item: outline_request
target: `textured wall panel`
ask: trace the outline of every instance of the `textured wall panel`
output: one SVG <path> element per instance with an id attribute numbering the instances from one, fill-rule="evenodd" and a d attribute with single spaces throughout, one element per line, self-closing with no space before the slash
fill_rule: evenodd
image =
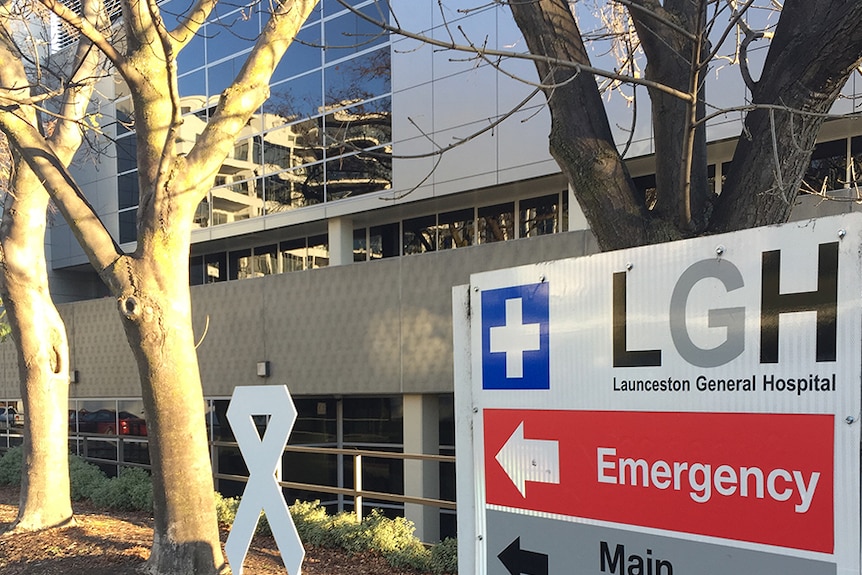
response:
<path id="1" fill-rule="evenodd" d="M 399 258 L 192 287 L 193 322 L 205 395 L 229 396 L 236 385 L 287 384 L 295 395 L 432 393 L 452 391 L 451 287 L 467 283 L 471 273 L 579 255 L 595 248 L 590 235 L 581 231 Z M 140 391 L 137 369 L 112 297 L 59 306 L 70 338 L 71 367 L 79 371 L 80 383 L 71 385 L 72 398 L 139 397 Z M 18 398 L 17 366 L 12 342 L 0 343 L 0 395 Z M 265 380 L 256 375 L 256 363 L 268 359 L 272 375 Z"/>

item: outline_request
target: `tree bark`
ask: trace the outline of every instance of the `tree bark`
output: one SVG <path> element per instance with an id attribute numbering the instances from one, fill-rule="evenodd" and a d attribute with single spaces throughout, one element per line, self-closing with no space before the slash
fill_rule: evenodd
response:
<path id="1" fill-rule="evenodd" d="M 677 225 L 682 233 L 691 233 L 705 226 L 709 195 L 706 156 L 706 131 L 704 126 L 692 128 L 692 105 L 696 106 L 695 116 L 702 119 L 705 109 L 705 90 L 698 82 L 704 71 L 697 60 L 701 11 L 705 10 L 702 0 L 667 0 L 662 6 L 655 2 L 644 2 L 649 6 L 642 10 L 630 10 L 630 14 L 646 57 L 645 77 L 657 84 L 671 87 L 682 93 L 697 93 L 697 99 L 695 104 L 652 87 L 648 87 L 653 121 L 653 139 L 655 147 L 656 203 L 652 210 L 652 216 Z M 681 205 L 690 205 L 682 216 Z M 693 146 L 687 146 L 688 139 L 693 137 Z"/>
<path id="2" fill-rule="evenodd" d="M 649 215 L 642 200 L 638 197 L 626 167 L 617 150 L 594 76 L 583 72 L 577 74 L 570 68 L 560 68 L 539 60 L 535 63 L 551 113 L 550 151 L 570 183 L 581 207 L 601 248 L 605 250 L 649 243 L 652 232 L 649 223 Z M 589 60 L 577 25 L 566 0 L 537 0 L 528 2 L 513 2 L 509 4 L 516 22 L 525 38 L 531 53 L 557 60 L 575 62 L 588 67 Z"/>
<path id="3" fill-rule="evenodd" d="M 24 465 L 18 514 L 10 529 L 18 531 L 35 530 L 70 524 L 73 520 L 70 495 L 68 456 L 68 424 L 69 368 L 68 345 L 65 327 L 50 297 L 44 244 L 48 195 L 27 164 L 18 159 L 10 187 L 18 193 L 8 194 L 0 228 L 0 242 L 3 270 L 0 289 L 17 350 L 20 383 L 24 407 Z"/>
<path id="4" fill-rule="evenodd" d="M 739 139 L 729 173 L 710 224 L 710 232 L 724 232 L 783 222 L 788 219 L 810 159 L 816 138 L 828 112 L 848 79 L 862 59 L 862 3 L 858 0 L 835 0 L 828 2 L 812 2 L 808 0 L 786 0 L 759 80 L 752 95 L 754 104 L 769 107 L 750 111 L 745 119 L 745 130 Z"/>
<path id="5" fill-rule="evenodd" d="M 191 312 L 188 285 L 187 251 L 166 249 L 153 258 L 158 264 L 122 258 L 113 273 L 127 273 L 133 287 L 118 297 L 118 308 L 139 369 L 144 405 L 148 424 L 149 450 L 152 467 L 154 503 L 154 540 L 147 568 L 152 574 L 214 574 L 226 571 L 214 510 L 214 491 L 205 422 L 204 402 L 199 373 L 191 326 Z"/>

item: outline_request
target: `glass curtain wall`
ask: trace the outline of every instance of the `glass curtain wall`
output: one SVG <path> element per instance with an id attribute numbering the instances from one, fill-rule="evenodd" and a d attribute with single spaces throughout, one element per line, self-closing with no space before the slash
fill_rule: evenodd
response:
<path id="1" fill-rule="evenodd" d="M 208 196 L 200 203 L 193 219 L 199 228 L 234 222 L 391 188 L 391 96 L 389 36 L 345 8 L 336 0 L 322 0 L 287 52 L 271 78 L 271 95 L 238 136 L 233 150 L 218 173 Z M 178 54 L 179 90 L 184 121 L 177 141 L 181 151 L 188 151 L 200 135 L 223 90 L 233 81 L 252 49 L 267 17 L 268 4 L 256 1 L 249 6 L 222 9 L 203 26 L 196 38 Z M 138 198 L 131 103 L 127 98 L 117 105 L 117 162 L 120 203 L 120 242 L 135 241 L 135 214 Z M 167 27 L 171 30 L 187 11 L 187 1 L 175 0 L 159 3 Z M 386 5 L 369 0 L 352 4 L 376 20 L 389 20 Z M 308 247 L 304 268 L 320 267 L 328 262 L 318 243 Z M 274 260 L 254 261 L 247 270 L 230 275 L 249 277 L 265 273 Z M 205 267 L 203 278 L 222 278 Z"/>

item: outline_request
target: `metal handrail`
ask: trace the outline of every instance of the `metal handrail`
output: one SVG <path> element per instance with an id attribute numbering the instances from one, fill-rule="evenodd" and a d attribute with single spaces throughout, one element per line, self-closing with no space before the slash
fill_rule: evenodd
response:
<path id="1" fill-rule="evenodd" d="M 366 449 L 300 446 L 288 445 L 283 451 L 294 453 L 307 453 L 321 455 L 340 455 L 353 457 L 354 463 L 354 487 L 350 488 L 290 481 L 278 481 L 279 485 L 286 488 L 353 497 L 355 512 L 360 519 L 363 498 L 406 504 L 415 504 L 450 510 L 456 510 L 456 501 L 366 490 L 362 488 L 362 457 L 373 458 L 424 461 L 443 463 L 455 463 L 455 456 L 381 451 Z M 69 440 L 83 440 L 83 459 L 95 463 L 149 469 L 149 464 L 131 462 L 123 460 L 123 444 L 128 443 L 148 443 L 146 436 L 136 436 L 76 432 L 70 432 Z M 117 460 L 90 456 L 87 452 L 87 441 L 106 441 L 117 442 Z M 213 478 L 247 483 L 249 476 L 221 473 L 214 470 Z M 209 442 L 211 448 L 216 447 L 238 448 L 238 442 L 220 441 Z"/>

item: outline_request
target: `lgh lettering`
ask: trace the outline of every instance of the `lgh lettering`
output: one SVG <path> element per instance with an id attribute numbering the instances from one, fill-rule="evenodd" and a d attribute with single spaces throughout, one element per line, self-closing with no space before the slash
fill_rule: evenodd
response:
<path id="1" fill-rule="evenodd" d="M 761 272 L 760 364 L 778 363 L 779 355 L 779 319 L 781 314 L 808 311 L 816 312 L 816 362 L 836 362 L 837 327 L 838 242 L 819 244 L 817 270 L 817 289 L 808 292 L 782 293 L 780 288 L 781 250 L 763 252 Z M 724 342 L 713 348 L 701 348 L 692 341 L 686 317 L 686 305 L 691 291 L 699 281 L 710 278 L 720 281 L 728 293 L 744 287 L 744 279 L 738 268 L 726 259 L 710 259 L 694 263 L 682 273 L 676 283 L 670 299 L 669 312 L 669 327 L 674 346 L 681 357 L 692 365 L 700 367 L 715 367 L 727 364 L 743 352 L 745 345 L 745 307 L 737 307 L 712 309 L 708 311 L 707 324 L 710 328 L 724 327 L 726 331 Z M 626 271 L 613 274 L 613 349 L 614 367 L 646 367 L 662 365 L 662 349 L 630 350 L 627 345 L 627 284 Z"/>

